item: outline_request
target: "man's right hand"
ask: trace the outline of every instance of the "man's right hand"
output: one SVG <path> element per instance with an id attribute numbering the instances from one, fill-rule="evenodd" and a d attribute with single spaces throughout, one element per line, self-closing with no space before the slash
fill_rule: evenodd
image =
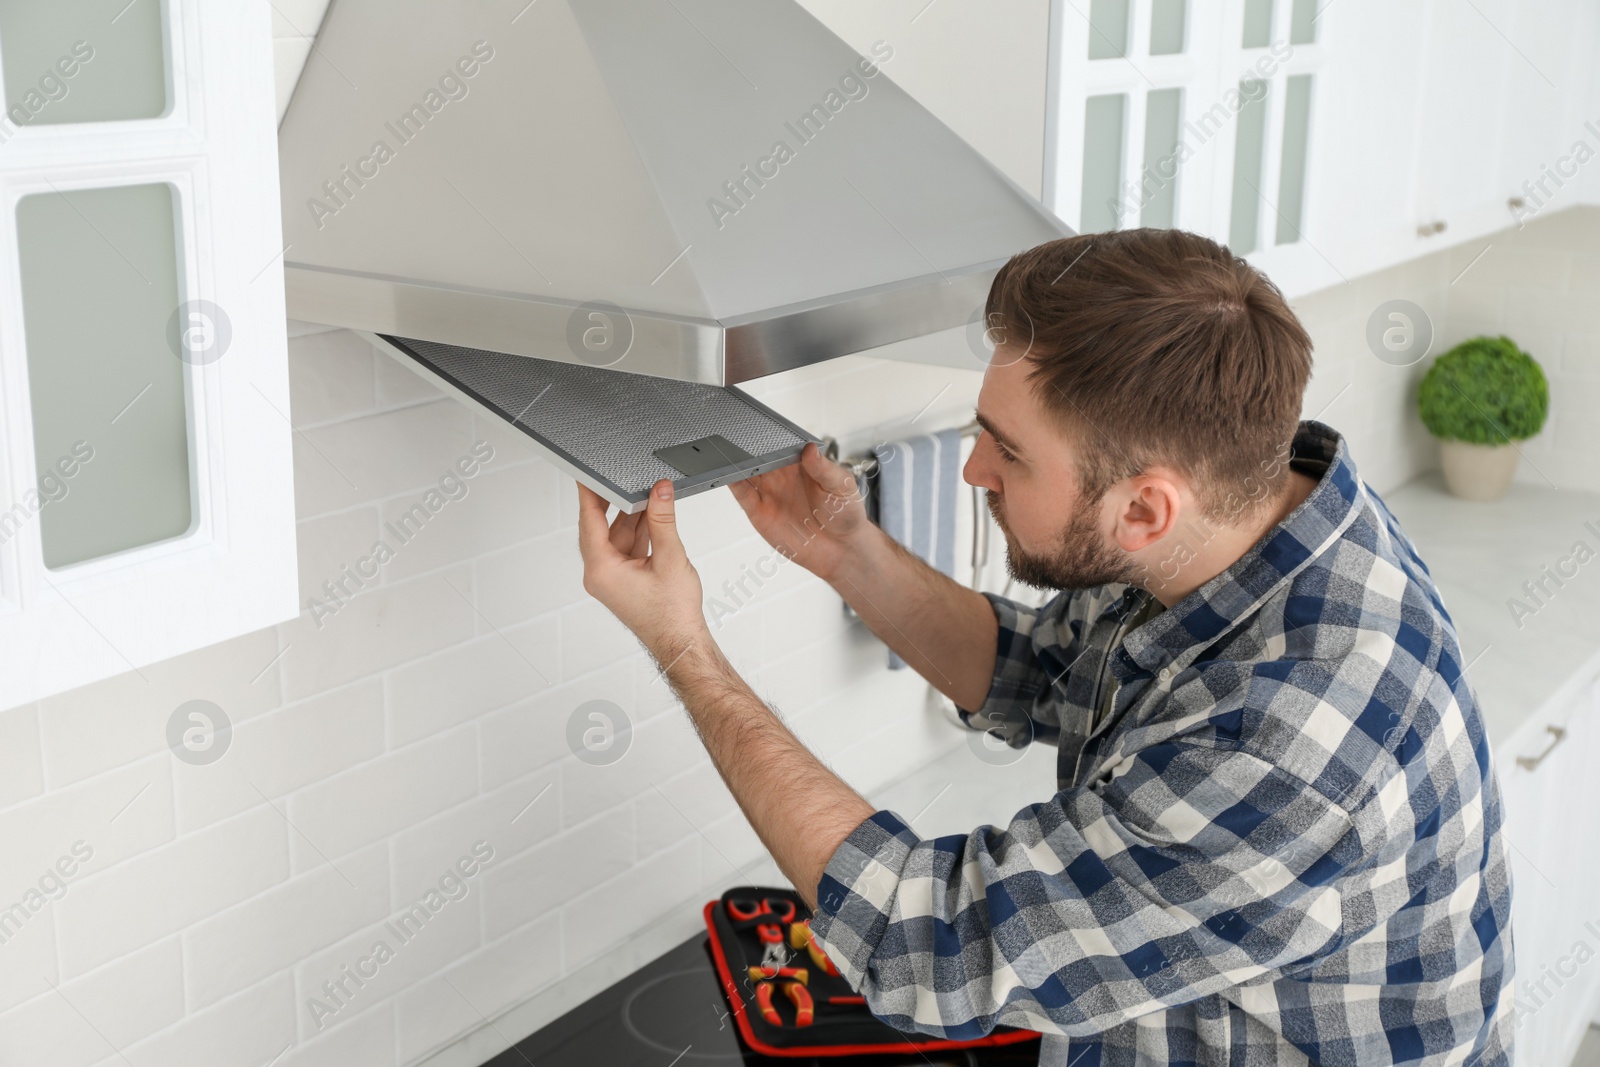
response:
<path id="1" fill-rule="evenodd" d="M 875 530 L 869 520 L 855 480 L 846 468 L 823 457 L 815 443 L 807 443 L 798 462 L 733 484 L 729 487 L 755 528 L 769 544 L 825 581 L 833 582 L 853 553 L 855 544 Z"/>
<path id="2" fill-rule="evenodd" d="M 800 462 L 734 484 L 730 487 L 757 531 L 778 550 L 831 585 L 879 638 L 957 705 L 970 710 L 981 706 L 990 687 L 996 656 L 998 628 L 996 615 L 983 595 L 934 570 L 870 522 L 853 476 L 843 467 L 822 457 L 815 444 L 806 444 Z"/>

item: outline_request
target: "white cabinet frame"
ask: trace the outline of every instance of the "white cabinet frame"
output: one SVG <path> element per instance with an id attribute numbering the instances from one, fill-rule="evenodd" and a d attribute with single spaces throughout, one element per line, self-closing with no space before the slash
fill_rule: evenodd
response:
<path id="1" fill-rule="evenodd" d="M 292 459 L 270 18 L 268 5 L 239 7 L 210 0 L 164 0 L 169 109 L 157 119 L 22 126 L 0 149 L 0 515 L 27 513 L 24 525 L 0 545 L 0 708 L 10 707 L 292 618 L 297 609 Z M 188 531 L 177 538 L 50 571 L 44 568 L 38 509 L 28 503 L 39 467 L 55 459 L 35 455 L 16 222 L 17 203 L 26 195 L 163 182 L 176 188 L 177 258 L 182 299 L 208 299 L 224 309 L 232 324 L 232 344 L 215 362 L 184 365 L 193 517 Z"/>

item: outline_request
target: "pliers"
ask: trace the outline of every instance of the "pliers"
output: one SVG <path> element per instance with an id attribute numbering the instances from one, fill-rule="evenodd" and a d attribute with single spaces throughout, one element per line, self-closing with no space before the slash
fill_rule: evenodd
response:
<path id="1" fill-rule="evenodd" d="M 794 922 L 797 911 L 794 901 L 786 898 L 763 898 L 755 901 L 731 898 L 726 903 L 729 915 L 736 920 L 743 922 L 757 920 L 765 916 L 772 916 L 774 921 L 760 923 L 757 927 L 757 935 L 763 945 L 763 954 L 760 967 L 778 969 L 787 963 L 782 925 Z"/>
<path id="2" fill-rule="evenodd" d="M 815 966 L 829 976 L 839 976 L 840 972 L 815 943 L 812 937 L 808 921 L 803 920 L 792 924 L 789 933 L 790 946 L 795 949 L 805 948 Z"/>
<path id="3" fill-rule="evenodd" d="M 804 1027 L 812 1025 L 814 1018 L 814 1002 L 804 985 L 800 981 L 789 980 L 782 983 L 784 994 L 796 1008 L 796 1027 Z M 772 982 L 762 981 L 756 986 L 756 1000 L 758 1009 L 765 1020 L 771 1025 L 779 1027 L 783 1025 L 782 1019 L 772 1002 Z"/>

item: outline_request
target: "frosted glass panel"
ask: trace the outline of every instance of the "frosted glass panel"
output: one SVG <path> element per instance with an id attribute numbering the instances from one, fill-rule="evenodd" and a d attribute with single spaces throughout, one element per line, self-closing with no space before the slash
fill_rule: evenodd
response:
<path id="1" fill-rule="evenodd" d="M 191 526 L 191 481 L 183 366 L 168 339 L 179 294 L 174 189 L 166 183 L 29 195 L 19 200 L 16 217 L 29 383 L 45 565 L 55 568 L 181 535 Z"/>
<path id="2" fill-rule="evenodd" d="M 1128 46 L 1129 0 L 1091 0 L 1090 11 L 1090 30 L 1088 52 L 1088 59 L 1120 58 L 1126 55 Z"/>
<path id="3" fill-rule="evenodd" d="M 1289 36 L 1291 44 L 1296 45 L 1315 43 L 1315 20 L 1317 16 L 1317 0 L 1294 0 L 1291 11 Z"/>
<path id="4" fill-rule="evenodd" d="M 1120 186 L 1122 178 L 1123 124 L 1126 97 L 1122 94 L 1108 94 L 1088 97 L 1086 104 L 1080 232 L 1098 232 L 1117 229 L 1120 221 Z"/>
<path id="5" fill-rule="evenodd" d="M 153 0 L 0 0 L 0 62 L 4 71 L 6 116 L 14 126 L 41 125 L 160 117 L 167 109 L 167 73 L 161 1 Z"/>
<path id="6" fill-rule="evenodd" d="M 1230 250 L 1241 257 L 1256 249 L 1264 150 L 1267 83 L 1259 80 L 1245 80 L 1240 83 L 1239 89 L 1244 101 L 1237 117 L 1237 136 L 1235 149 L 1229 241 Z"/>
<path id="7" fill-rule="evenodd" d="M 1278 219 L 1276 240 L 1279 245 L 1300 240 L 1303 213 L 1312 83 L 1312 75 L 1295 75 L 1288 77 L 1286 87 L 1282 154 L 1278 202 Z"/>
<path id="8" fill-rule="evenodd" d="M 1270 42 L 1272 17 L 1273 0 L 1245 0 L 1242 42 L 1244 48 L 1266 47 Z"/>
<path id="9" fill-rule="evenodd" d="M 1169 228 L 1175 226 L 1175 214 L 1181 93 L 1181 89 L 1171 88 L 1148 92 L 1141 194 L 1143 202 L 1140 219 L 1141 226 Z"/>
<path id="10" fill-rule="evenodd" d="M 1186 0 L 1153 0 L 1150 45 L 1150 55 L 1176 54 L 1184 52 Z"/>

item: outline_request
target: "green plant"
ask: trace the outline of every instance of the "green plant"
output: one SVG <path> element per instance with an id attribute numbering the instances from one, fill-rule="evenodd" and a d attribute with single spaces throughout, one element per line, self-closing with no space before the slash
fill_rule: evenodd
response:
<path id="1" fill-rule="evenodd" d="M 1419 415 L 1430 433 L 1437 438 L 1492 445 L 1533 437 L 1542 428 L 1548 412 L 1548 384 L 1539 364 L 1506 336 L 1481 336 L 1462 342 L 1438 358 L 1420 382 L 1418 401 Z"/>

